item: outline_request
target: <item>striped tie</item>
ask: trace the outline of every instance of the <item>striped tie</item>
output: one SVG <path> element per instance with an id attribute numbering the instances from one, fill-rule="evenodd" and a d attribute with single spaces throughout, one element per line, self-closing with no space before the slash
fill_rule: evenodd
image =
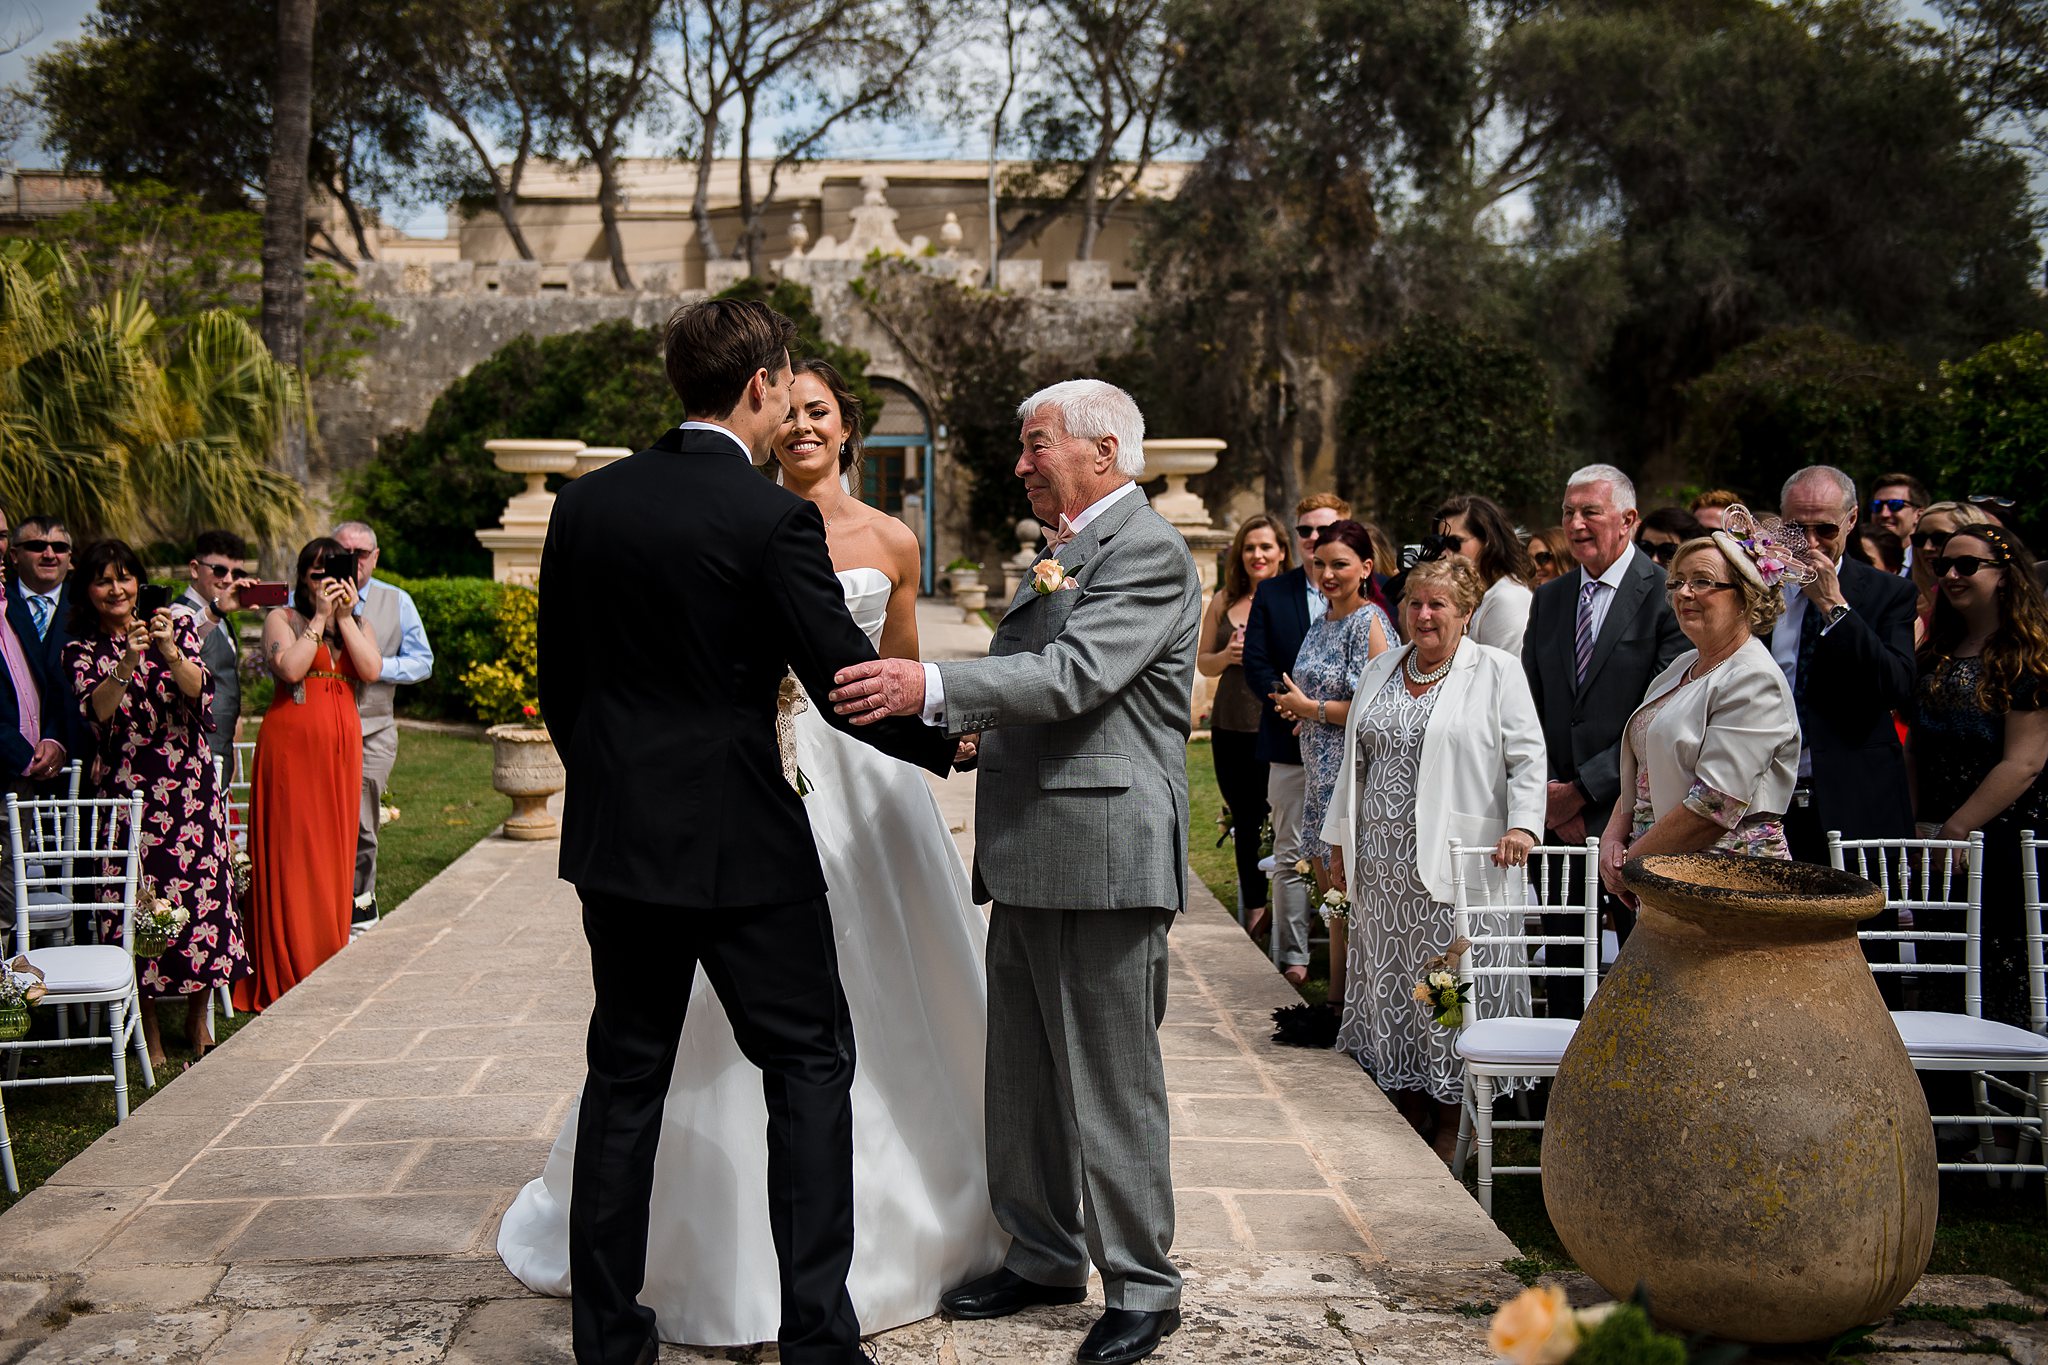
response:
<path id="1" fill-rule="evenodd" d="M 48 599 L 39 595 L 29 594 L 27 600 L 38 639 L 46 639 L 48 626 L 53 614 L 51 605 Z"/>
<path id="2" fill-rule="evenodd" d="M 1601 584 L 1595 579 L 1583 585 L 1579 598 L 1575 635 L 1576 683 L 1582 687 L 1588 673 L 1594 649 L 1595 635 L 1592 606 Z"/>

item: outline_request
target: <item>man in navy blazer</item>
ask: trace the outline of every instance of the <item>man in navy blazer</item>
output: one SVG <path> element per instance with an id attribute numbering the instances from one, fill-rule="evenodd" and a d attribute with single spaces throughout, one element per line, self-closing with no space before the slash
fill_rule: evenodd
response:
<path id="1" fill-rule="evenodd" d="M 1300 859 L 1305 776 L 1293 723 L 1268 704 L 1262 712 L 1255 757 L 1268 763 L 1268 796 L 1274 835 L 1275 876 L 1273 933 L 1276 961 L 1292 983 L 1305 981 L 1309 962 L 1310 898 L 1308 886 L 1293 870 Z M 1310 625 L 1328 609 L 1305 568 L 1297 566 L 1257 585 L 1246 624 L 1242 663 L 1247 683 L 1255 696 L 1263 699 L 1282 689 L 1281 674 L 1290 672 Z M 1320 529 L 1351 516 L 1350 504 L 1334 494 L 1319 492 L 1301 500 L 1296 511 L 1297 552 L 1304 567 L 1314 551 Z"/>
<path id="2" fill-rule="evenodd" d="M 66 581 L 72 566 L 72 540 L 62 522 L 53 516 L 30 516 L 14 528 L 8 548 L 9 568 L 5 615 L 22 648 L 39 689 L 46 724 L 54 719 L 56 737 L 74 757 L 85 752 L 84 722 L 70 703 L 70 684 L 64 673 L 63 651 L 70 638 L 68 626 L 70 603 Z"/>

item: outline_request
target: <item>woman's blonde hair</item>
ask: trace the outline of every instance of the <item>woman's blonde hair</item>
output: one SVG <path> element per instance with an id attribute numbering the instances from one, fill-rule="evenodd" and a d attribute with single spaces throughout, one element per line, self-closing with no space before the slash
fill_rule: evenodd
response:
<path id="1" fill-rule="evenodd" d="M 1722 538 L 1733 539 L 1722 533 L 1693 538 L 1683 543 L 1672 557 L 1671 577 L 1676 578 L 1687 559 L 1696 553 L 1709 552 L 1724 561 L 1743 600 L 1744 610 L 1753 634 L 1763 635 L 1769 632 L 1786 610 L 1786 597 L 1778 588 L 1766 586 L 1754 565 L 1739 549 L 1731 553 L 1722 542 Z"/>
<path id="2" fill-rule="evenodd" d="M 1485 594 L 1486 588 L 1479 571 L 1464 557 L 1448 555 L 1438 559 L 1419 562 L 1408 570 L 1404 588 L 1404 600 L 1418 585 L 1436 582 L 1448 589 L 1462 614 L 1468 617 L 1476 610 Z"/>

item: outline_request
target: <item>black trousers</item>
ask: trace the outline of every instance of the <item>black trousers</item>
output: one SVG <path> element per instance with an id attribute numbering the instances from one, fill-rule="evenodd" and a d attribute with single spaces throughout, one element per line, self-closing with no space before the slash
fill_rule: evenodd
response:
<path id="1" fill-rule="evenodd" d="M 792 1365 L 845 1365 L 859 1359 L 859 1326 L 846 1286 L 854 1246 L 851 1088 L 855 1066 L 853 1034 L 837 968 L 832 925 L 825 898 L 784 905 L 699 912 L 583 892 L 583 916 L 597 994 L 587 1044 L 589 1074 L 579 1112 L 570 1220 L 574 1355 L 580 1365 L 630 1365 L 655 1330 L 655 1314 L 636 1302 L 644 1277 L 655 1159 L 664 1105 L 696 969 L 700 964 L 732 1023 L 739 1048 L 762 1072 L 769 1119 L 766 1135 L 770 1223 L 781 1270 L 781 1358 Z"/>
<path id="2" fill-rule="evenodd" d="M 1233 818 L 1237 876 L 1246 909 L 1260 909 L 1268 903 L 1268 879 L 1258 866 L 1261 859 L 1260 833 L 1269 812 L 1267 796 L 1268 763 L 1256 757 L 1257 732 L 1211 730 L 1212 750 L 1219 791 Z"/>

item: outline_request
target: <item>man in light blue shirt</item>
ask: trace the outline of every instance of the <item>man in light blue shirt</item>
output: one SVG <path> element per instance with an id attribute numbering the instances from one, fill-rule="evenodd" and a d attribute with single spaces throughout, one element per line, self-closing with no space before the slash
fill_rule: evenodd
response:
<path id="1" fill-rule="evenodd" d="M 376 680 L 366 680 L 358 696 L 364 747 L 353 919 L 360 929 L 374 925 L 377 919 L 376 870 L 381 807 L 398 751 L 394 707 L 396 686 L 421 682 L 432 675 L 434 657 L 417 608 L 408 592 L 373 578 L 380 556 L 375 530 L 362 522 L 345 522 L 333 530 L 333 539 L 357 554 L 358 616 L 377 644 L 383 665 Z"/>

